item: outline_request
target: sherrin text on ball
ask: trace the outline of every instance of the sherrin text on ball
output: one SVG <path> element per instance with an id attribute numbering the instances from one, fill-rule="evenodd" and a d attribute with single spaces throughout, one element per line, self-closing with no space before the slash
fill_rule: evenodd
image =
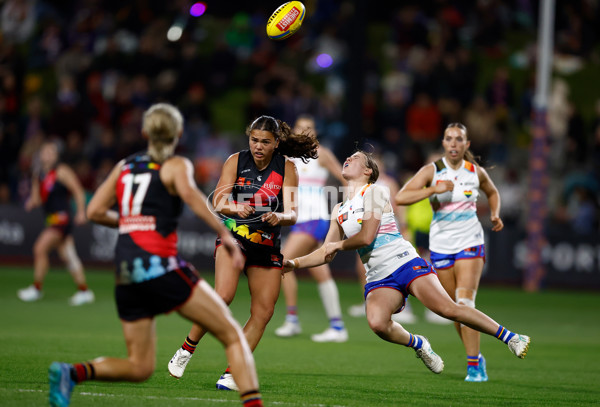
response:
<path id="1" fill-rule="evenodd" d="M 292 1 L 284 4 L 277 8 L 268 20 L 266 30 L 268 37 L 274 40 L 281 40 L 287 38 L 295 33 L 301 26 L 305 16 L 306 11 L 303 3 L 296 1 Z"/>

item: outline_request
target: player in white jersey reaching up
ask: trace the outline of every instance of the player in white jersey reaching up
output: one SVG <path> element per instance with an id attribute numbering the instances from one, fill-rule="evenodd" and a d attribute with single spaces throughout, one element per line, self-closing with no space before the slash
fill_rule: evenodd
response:
<path id="1" fill-rule="evenodd" d="M 485 170 L 476 164 L 473 156 L 469 149 L 470 144 L 465 126 L 459 123 L 451 123 L 446 128 L 443 139 L 444 157 L 421 168 L 415 176 L 407 182 L 395 198 L 397 205 L 408 205 L 429 198 L 434 213 L 431 224 L 429 239 L 430 258 L 447 293 L 457 303 L 474 308 L 476 295 L 485 260 L 484 236 L 482 227 L 477 217 L 476 204 L 480 189 L 486 194 L 490 208 L 490 217 L 493 231 L 500 231 L 503 227 L 503 222 L 499 216 L 500 206 L 500 197 L 497 189 Z M 483 382 L 488 380 L 485 359 L 480 352 L 480 333 L 456 322 L 456 328 L 467 352 L 467 375 L 464 381 L 475 382 Z"/>
<path id="2" fill-rule="evenodd" d="M 398 230 L 387 190 L 375 184 L 379 171 L 374 159 L 368 154 L 358 150 L 344 162 L 342 174 L 348 182 L 348 198 L 334 208 L 330 221 L 330 227 L 324 243 L 320 248 L 303 257 L 284 260 L 284 272 L 302 267 L 312 267 L 330 262 L 339 250 L 357 250 L 365 267 L 367 283 L 365 290 L 367 320 L 371 329 L 384 340 L 413 348 L 428 368 L 435 373 L 441 373 L 444 366 L 442 359 L 433 351 L 429 342 L 424 336 L 411 334 L 390 317 L 401 310 L 408 295 L 413 295 L 426 307 L 444 317 L 461 323 L 479 331 L 494 336 L 507 344 L 511 352 L 520 358 L 524 358 L 529 348 L 530 337 L 511 332 L 477 309 L 453 301 L 442 286 L 433 267 L 418 255 L 414 247 L 401 236 Z"/>
<path id="3" fill-rule="evenodd" d="M 298 221 L 292 228 L 282 249 L 282 254 L 287 258 L 300 256 L 308 253 L 316 248 L 320 242 L 324 239 L 329 227 L 329 210 L 327 197 L 324 188 L 330 174 L 337 178 L 344 186 L 346 182 L 341 175 L 342 166 L 333 153 L 322 145 L 318 147 L 318 159 L 309 159 L 306 163 L 299 159 L 292 159 L 297 166 L 299 179 L 298 202 Z M 312 340 L 316 342 L 344 342 L 349 338 L 343 322 L 338 290 L 328 265 L 326 264 L 307 269 L 318 284 L 318 290 L 327 316 L 329 320 L 329 328 L 322 333 L 311 335 Z M 302 330 L 297 312 L 298 286 L 296 277 L 294 273 L 288 273 L 282 281 L 282 286 L 286 304 L 286 315 L 284 324 L 275 330 L 276 335 L 282 337 L 290 337 L 300 334 Z M 311 116 L 301 115 L 296 120 L 293 132 L 300 133 L 308 131 L 315 133 L 315 121 Z"/>

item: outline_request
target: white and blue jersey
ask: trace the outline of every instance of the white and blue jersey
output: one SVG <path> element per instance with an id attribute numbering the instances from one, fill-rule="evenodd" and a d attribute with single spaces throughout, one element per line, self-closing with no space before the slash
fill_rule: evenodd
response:
<path id="1" fill-rule="evenodd" d="M 374 282 L 385 278 L 404 265 L 414 259 L 419 257 L 413 246 L 402 237 L 397 226 L 393 211 L 391 210 L 382 214 L 380 225 L 375 238 L 371 244 L 358 250 L 358 253 L 365 268 L 367 283 Z M 389 203 L 389 189 L 379 185 L 367 184 L 361 188 L 356 195 L 339 206 L 337 214 L 337 220 L 348 239 L 361 231 L 364 212 L 364 196 L 369 188 L 379 188 L 386 192 L 383 195 L 386 201 L 384 207 L 392 207 Z"/>
<path id="2" fill-rule="evenodd" d="M 476 165 L 468 161 L 463 161 L 462 165 L 456 170 L 449 167 L 445 158 L 432 163 L 435 169 L 432 185 L 448 180 L 454 182 L 454 189 L 440 194 L 435 194 L 430 197 L 430 203 L 433 210 L 433 218 L 431 223 L 429 239 L 429 247 L 431 252 L 446 254 L 455 254 L 469 248 L 484 245 L 484 238 L 483 229 L 478 219 L 476 211 L 476 202 L 479 195 L 479 180 Z"/>
<path id="3" fill-rule="evenodd" d="M 311 159 L 304 163 L 299 157 L 290 159 L 295 163 L 298 173 L 298 212 L 297 223 L 320 219 L 326 220 L 330 220 L 327 197 L 324 190 L 329 174 L 327 170 L 319 164 L 317 159 Z"/>
<path id="4" fill-rule="evenodd" d="M 327 197 L 324 190 L 329 174 L 327 170 L 319 164 L 317 159 L 311 159 L 305 163 L 299 158 L 290 158 L 296 165 L 298 172 L 298 215 L 296 224 L 292 226 L 290 233 L 305 233 L 311 235 L 316 241 L 322 241 L 326 237 L 329 227 L 329 210 Z"/>

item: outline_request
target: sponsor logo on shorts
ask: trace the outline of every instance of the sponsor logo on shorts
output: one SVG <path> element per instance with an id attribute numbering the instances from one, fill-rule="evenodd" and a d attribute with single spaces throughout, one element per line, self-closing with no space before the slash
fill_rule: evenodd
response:
<path id="1" fill-rule="evenodd" d="M 443 267 L 449 264 L 450 264 L 450 260 L 445 259 L 443 260 L 435 261 L 434 264 L 435 267 Z"/>

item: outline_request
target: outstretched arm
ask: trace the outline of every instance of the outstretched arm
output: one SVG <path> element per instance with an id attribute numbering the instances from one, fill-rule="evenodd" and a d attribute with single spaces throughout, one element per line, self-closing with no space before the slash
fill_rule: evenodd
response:
<path id="1" fill-rule="evenodd" d="M 336 215 L 340 204 L 337 204 L 332 213 L 330 220 L 330 227 L 328 233 L 322 246 L 309 254 L 295 259 L 285 259 L 283 273 L 299 268 L 306 268 L 315 267 L 330 262 L 335 255 L 328 257 L 326 255 L 326 246 L 331 243 L 340 241 L 343 237 L 343 231 L 339 224 L 338 224 Z"/>
<path id="2" fill-rule="evenodd" d="M 332 212 L 329 231 L 324 243 L 321 247 L 310 254 L 306 256 L 291 260 L 291 263 L 286 262 L 286 269 L 288 272 L 287 266 L 294 268 L 314 267 L 332 261 L 339 250 L 355 250 L 370 245 L 375 239 L 381 220 L 382 214 L 385 209 L 391 210 L 389 202 L 389 196 L 383 188 L 372 187 L 367 190 L 364 199 L 364 211 L 361 230 L 350 238 L 342 240 L 344 234 L 343 230 L 337 221 L 337 214 L 340 204 L 337 205 Z"/>

